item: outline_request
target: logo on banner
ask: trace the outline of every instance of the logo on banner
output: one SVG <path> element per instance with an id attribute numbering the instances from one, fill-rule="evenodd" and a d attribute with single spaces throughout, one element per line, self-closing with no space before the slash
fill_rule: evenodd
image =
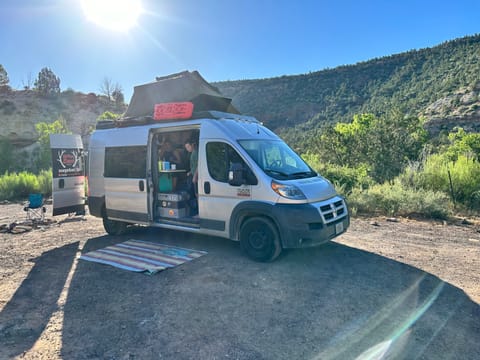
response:
<path id="1" fill-rule="evenodd" d="M 57 159 L 60 164 L 63 168 L 73 168 L 78 164 L 79 160 L 79 155 L 78 151 L 75 150 L 71 151 L 63 150 L 59 150 L 58 159 Z"/>
<path id="2" fill-rule="evenodd" d="M 52 149 L 53 154 L 53 167 L 54 177 L 62 177 L 79 176 L 83 175 L 82 163 L 81 158 L 81 151 L 78 149 Z"/>

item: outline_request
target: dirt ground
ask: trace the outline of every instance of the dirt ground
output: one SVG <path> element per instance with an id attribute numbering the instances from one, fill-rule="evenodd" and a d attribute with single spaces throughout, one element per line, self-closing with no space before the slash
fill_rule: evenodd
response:
<path id="1" fill-rule="evenodd" d="M 53 220 L 49 206 L 46 217 L 52 222 L 29 231 L 21 226 L 8 230 L 8 224 L 24 221 L 25 215 L 20 204 L 2 204 L 0 208 L 0 223 L 5 225 L 0 236 L 0 359 L 348 359 L 480 359 L 480 221 L 473 219 L 438 222 L 377 218 L 355 218 L 347 232 L 336 240 L 318 248 L 285 251 L 275 262 L 266 264 L 253 262 L 243 255 L 237 243 L 222 239 L 158 229 L 135 228 L 125 235 L 114 237 L 105 235 L 101 220 L 90 216 L 80 217 L 58 216 Z M 207 255 L 186 264 L 149 276 L 77 259 L 81 254 L 127 240 L 132 238 L 208 251 Z"/>

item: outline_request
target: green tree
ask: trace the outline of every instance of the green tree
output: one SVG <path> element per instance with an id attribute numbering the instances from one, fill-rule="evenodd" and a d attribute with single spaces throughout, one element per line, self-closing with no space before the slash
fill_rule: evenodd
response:
<path id="1" fill-rule="evenodd" d="M 449 160 L 454 161 L 458 159 L 459 155 L 464 155 L 472 157 L 476 160 L 480 160 L 480 133 L 467 133 L 463 128 L 459 127 L 452 132 L 448 134 L 448 139 L 450 143 L 448 147 L 445 152 Z"/>
<path id="2" fill-rule="evenodd" d="M 39 73 L 37 78 L 34 83 L 35 89 L 44 95 L 49 95 L 58 94 L 60 91 L 60 78 L 55 75 L 51 69 L 44 67 Z"/>
<path id="3" fill-rule="evenodd" d="M 68 134 L 72 133 L 67 128 L 65 119 L 61 115 L 58 119 L 51 123 L 40 122 L 35 125 L 36 130 L 39 135 L 38 142 L 40 149 L 37 154 L 36 165 L 37 165 L 35 171 L 47 169 L 51 167 L 50 134 Z"/>
<path id="4" fill-rule="evenodd" d="M 423 122 L 418 118 L 405 116 L 399 111 L 394 110 L 380 118 L 372 114 L 365 114 L 355 115 L 351 123 L 339 123 L 332 127 L 325 129 L 315 143 L 318 152 L 324 162 L 355 168 L 361 166 L 369 169 L 369 175 L 378 182 L 389 180 L 399 174 L 409 161 L 416 160 L 427 139 L 427 135 L 423 127 Z"/>
<path id="5" fill-rule="evenodd" d="M 0 66 L 0 88 L 4 87 L 8 87 L 9 83 L 9 78 L 6 70 L 5 69 L 1 63 Z"/>
<path id="6" fill-rule="evenodd" d="M 423 127 L 423 121 L 415 117 L 404 116 L 402 113 L 396 110 L 392 110 L 389 114 L 383 116 L 374 122 L 368 137 L 371 141 L 369 142 L 367 154 L 372 167 L 372 177 L 380 182 L 392 179 L 400 173 L 409 162 L 417 159 L 427 140 L 427 134 Z"/>

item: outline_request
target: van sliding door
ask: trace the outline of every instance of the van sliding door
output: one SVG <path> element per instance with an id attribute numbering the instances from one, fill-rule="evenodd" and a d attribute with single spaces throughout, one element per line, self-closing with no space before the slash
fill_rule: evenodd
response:
<path id="1" fill-rule="evenodd" d="M 104 171 L 106 212 L 109 219 L 126 221 L 132 223 L 148 224 L 148 191 L 146 175 L 147 146 L 119 146 L 117 147 L 105 147 L 105 173 Z"/>

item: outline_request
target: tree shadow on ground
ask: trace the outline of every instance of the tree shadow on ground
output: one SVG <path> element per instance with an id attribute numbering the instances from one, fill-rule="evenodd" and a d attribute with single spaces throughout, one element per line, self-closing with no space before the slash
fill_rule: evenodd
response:
<path id="1" fill-rule="evenodd" d="M 64 311 L 62 357 L 72 359 L 105 358 L 160 358 L 315 359 L 396 358 L 448 359 L 452 358 L 477 359 L 480 354 L 480 307 L 461 290 L 424 271 L 375 254 L 333 242 L 317 248 L 290 251 L 273 263 L 255 263 L 241 254 L 238 244 L 222 239 L 164 230 L 141 230 L 134 230 L 124 237 L 105 237 L 89 239 L 83 253 L 132 238 L 208 251 L 206 256 L 151 276 L 125 271 L 109 266 L 80 260 L 73 278 Z"/>
<path id="2" fill-rule="evenodd" d="M 37 258 L 32 260 L 35 264 L 13 296 L 0 313 L 0 359 L 12 358 L 30 349 L 38 339 L 47 325 L 52 314 L 58 310 L 57 302 L 62 291 L 71 268 L 80 243 L 76 242 L 71 244 L 45 252 Z"/>

